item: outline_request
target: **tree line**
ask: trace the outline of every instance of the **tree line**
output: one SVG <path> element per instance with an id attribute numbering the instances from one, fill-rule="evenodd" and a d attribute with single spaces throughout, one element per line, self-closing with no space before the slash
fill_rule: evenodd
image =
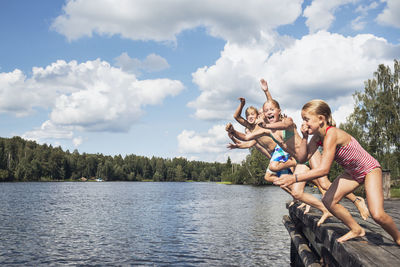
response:
<path id="1" fill-rule="evenodd" d="M 145 180 L 162 181 L 185 181 L 189 180 L 198 181 L 220 181 L 223 173 L 232 167 L 225 163 L 212 163 L 197 161 L 189 161 L 184 158 L 165 159 L 158 157 L 148 157 L 133 155 L 127 155 L 123 157 L 120 155 L 112 156 L 108 156 L 101 154 L 95 154 L 79 153 L 76 149 L 72 153 L 68 151 L 63 151 L 61 147 L 55 147 L 45 144 L 41 145 L 33 141 L 24 140 L 20 137 L 16 136 L 12 138 L 0 138 L 0 181 L 55 181 L 78 180 L 84 177 L 88 179 L 101 178 L 108 181 L 141 181 Z"/>

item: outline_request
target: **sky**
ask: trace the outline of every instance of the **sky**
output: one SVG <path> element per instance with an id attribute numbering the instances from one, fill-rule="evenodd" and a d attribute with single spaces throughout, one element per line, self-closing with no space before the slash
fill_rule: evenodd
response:
<path id="1" fill-rule="evenodd" d="M 240 162 L 249 154 L 248 150 L 227 150 L 229 140 L 224 129 L 227 122 L 232 122 L 236 129 L 243 131 L 243 127 L 234 122 L 233 114 L 239 103 L 238 98 L 245 97 L 247 106 L 261 107 L 266 99 L 258 81 L 262 78 L 267 79 L 272 96 L 280 103 L 281 109 L 299 125 L 301 121 L 300 109 L 310 99 L 324 99 L 330 106 L 337 124 L 344 122 L 354 107 L 353 93 L 364 89 L 364 82 L 371 78 L 380 63 L 393 67 L 393 60 L 400 57 L 400 0 L 249 0 L 245 1 L 233 0 L 73 0 L 69 1 L 53 0 L 0 0 L 0 136 L 8 138 L 18 136 L 42 144 L 47 143 L 65 150 L 108 155 L 136 155 L 167 158 L 182 157 L 192 160 L 225 162 L 229 156 L 234 162 Z"/>

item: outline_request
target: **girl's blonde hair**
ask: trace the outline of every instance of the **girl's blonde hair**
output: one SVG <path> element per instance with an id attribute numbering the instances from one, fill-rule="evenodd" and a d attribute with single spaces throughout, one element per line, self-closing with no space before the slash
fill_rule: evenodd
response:
<path id="1" fill-rule="evenodd" d="M 332 117 L 332 115 L 331 110 L 329 106 L 326 102 L 322 100 L 316 99 L 317 100 L 312 100 L 308 102 L 303 106 L 302 110 L 313 113 L 316 115 L 323 115 L 326 119 L 328 126 L 336 126 L 336 124 Z"/>
<path id="2" fill-rule="evenodd" d="M 245 111 L 246 119 L 248 117 L 249 113 L 250 110 L 254 110 L 257 116 L 259 115 L 259 113 L 257 109 L 253 106 L 248 107 Z"/>

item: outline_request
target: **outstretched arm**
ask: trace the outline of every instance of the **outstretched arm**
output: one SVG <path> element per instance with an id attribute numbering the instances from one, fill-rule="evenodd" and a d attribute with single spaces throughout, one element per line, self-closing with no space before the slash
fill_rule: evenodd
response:
<path id="1" fill-rule="evenodd" d="M 267 129 L 276 130 L 283 130 L 291 128 L 289 127 L 294 127 L 295 125 L 292 118 L 288 117 L 285 117 L 280 121 L 272 123 L 264 123 L 258 124 L 262 127 Z"/>
<path id="2" fill-rule="evenodd" d="M 272 100 L 272 97 L 269 91 L 267 81 L 266 81 L 263 79 L 260 80 L 262 90 L 263 90 L 266 96 L 267 100 L 268 102 L 268 100 Z"/>
<path id="3" fill-rule="evenodd" d="M 247 149 L 252 147 L 258 144 L 257 143 L 255 140 L 247 141 L 245 141 L 243 142 L 234 137 L 231 133 L 228 133 L 228 135 L 233 142 L 233 144 L 231 143 L 229 143 L 227 147 L 231 149 L 239 148 L 240 149 Z"/>
<path id="4" fill-rule="evenodd" d="M 270 159 L 271 157 L 270 153 L 262 146 L 258 143 L 257 142 L 256 140 L 246 141 L 243 142 L 234 137 L 233 134 L 228 132 L 228 135 L 230 138 L 234 143 L 230 143 L 226 146 L 230 149 L 236 149 L 234 148 L 244 149 L 253 147 L 253 146 L 268 158 Z"/>
<path id="5" fill-rule="evenodd" d="M 271 130 L 259 127 L 256 127 L 253 131 L 248 133 L 243 136 L 242 136 L 239 137 L 240 140 L 241 138 L 242 137 L 244 138 L 242 140 L 246 141 L 250 140 L 254 140 L 260 137 L 269 135 L 271 134 Z"/>
<path id="6" fill-rule="evenodd" d="M 304 173 L 293 175 L 282 175 L 279 180 L 275 180 L 274 183 L 283 187 L 288 186 L 296 182 L 306 181 L 310 180 L 327 175 L 328 175 L 331 166 L 335 156 L 337 141 L 337 129 L 328 132 L 324 139 L 324 144 L 323 142 L 324 150 L 322 156 L 320 165 L 316 168 L 310 170 Z M 315 136 L 314 135 L 310 142 L 315 144 L 309 144 L 308 147 L 312 146 L 316 146 L 316 141 Z"/>
<path id="7" fill-rule="evenodd" d="M 241 97 L 240 99 L 239 97 L 240 102 L 234 114 L 234 117 L 236 121 L 237 121 L 243 126 L 247 128 L 251 127 L 250 123 L 241 116 L 242 111 L 245 104 L 245 99 Z"/>

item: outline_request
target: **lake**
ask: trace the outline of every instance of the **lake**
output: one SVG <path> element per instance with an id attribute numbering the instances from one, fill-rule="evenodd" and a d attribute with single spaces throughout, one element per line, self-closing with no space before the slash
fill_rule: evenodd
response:
<path id="1" fill-rule="evenodd" d="M 0 265 L 94 265 L 207 266 L 290 266 L 290 240 L 288 232 L 282 223 L 282 216 L 287 213 L 285 203 L 292 198 L 278 187 L 270 186 L 261 187 L 210 183 L 103 182 L 50 182 L 46 183 L 0 183 L 0 198 L 1 202 L 0 215 Z"/>

